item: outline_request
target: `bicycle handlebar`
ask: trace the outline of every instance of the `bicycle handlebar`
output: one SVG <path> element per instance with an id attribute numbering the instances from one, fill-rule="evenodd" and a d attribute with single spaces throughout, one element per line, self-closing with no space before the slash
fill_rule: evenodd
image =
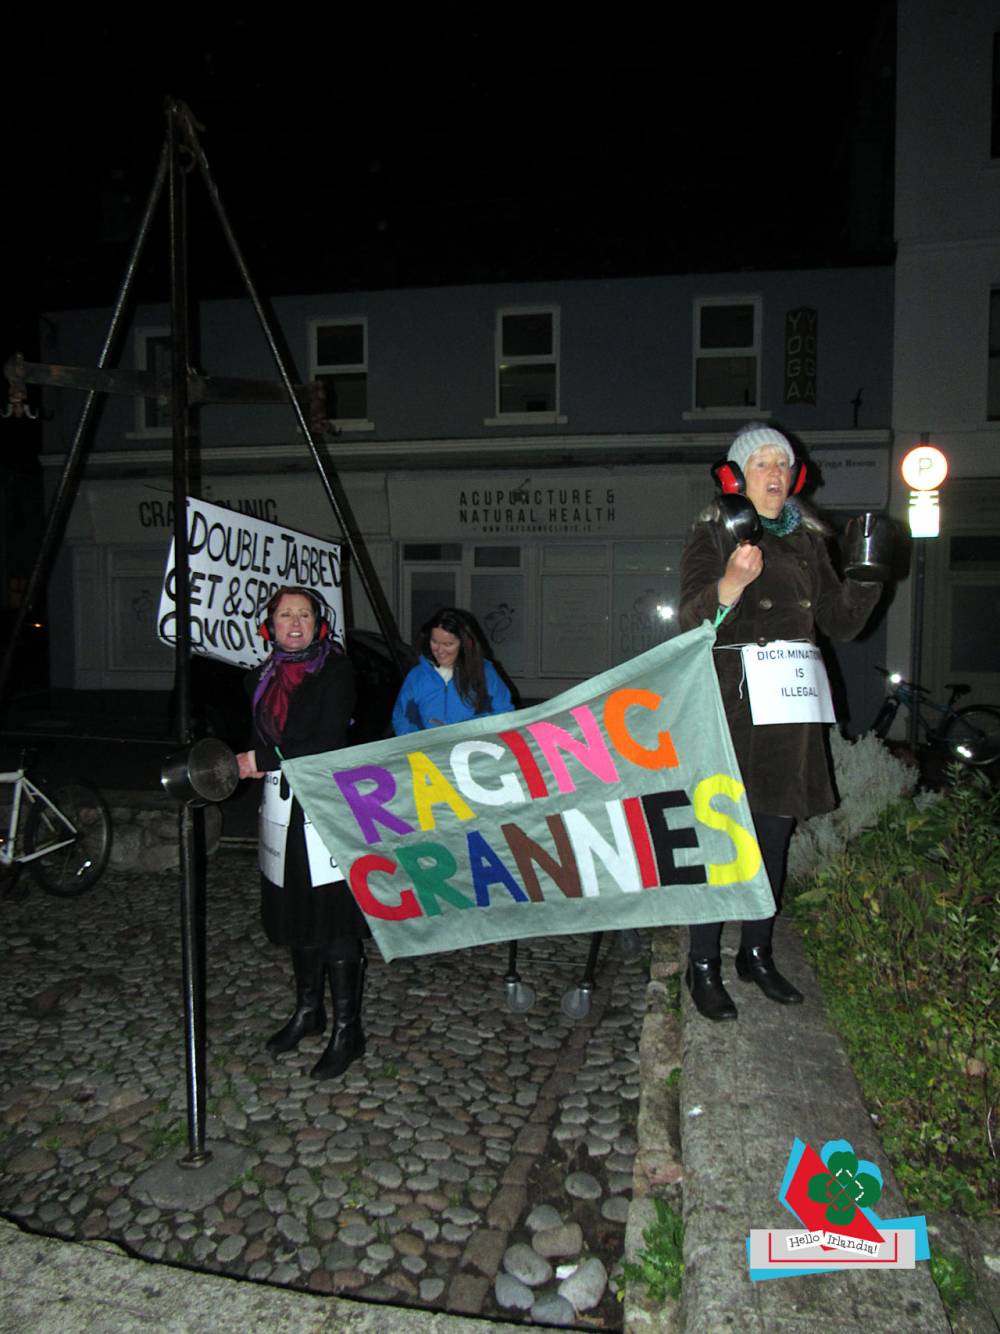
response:
<path id="1" fill-rule="evenodd" d="M 902 687 L 913 692 L 926 694 L 930 694 L 930 689 L 919 684 L 905 680 L 897 673 L 891 672 L 883 666 L 876 666 L 875 669 L 879 674 L 889 679 L 898 678 L 892 682 L 897 688 Z"/>

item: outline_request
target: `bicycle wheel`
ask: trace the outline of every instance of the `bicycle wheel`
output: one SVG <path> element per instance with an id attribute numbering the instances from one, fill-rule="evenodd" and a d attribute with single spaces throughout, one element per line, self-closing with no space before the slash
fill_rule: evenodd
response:
<path id="1" fill-rule="evenodd" d="M 86 784 L 65 782 L 46 793 L 77 831 L 73 842 L 27 863 L 34 878 L 46 892 L 59 897 L 76 897 L 94 886 L 105 869 L 110 855 L 112 831 L 110 812 L 102 796 Z M 43 802 L 36 802 L 31 811 L 25 831 L 25 846 L 29 854 L 64 839 L 68 832 L 52 811 Z"/>
<path id="2" fill-rule="evenodd" d="M 971 706 L 958 710 L 942 731 L 941 740 L 951 754 L 964 763 L 979 767 L 990 765 L 1000 757 L 1000 709 L 990 706 Z"/>

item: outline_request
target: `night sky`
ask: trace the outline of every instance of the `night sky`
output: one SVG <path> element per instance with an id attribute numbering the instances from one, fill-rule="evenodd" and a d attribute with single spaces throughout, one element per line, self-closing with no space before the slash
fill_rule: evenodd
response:
<path id="1" fill-rule="evenodd" d="M 4 358 L 17 347 L 34 356 L 37 311 L 112 302 L 164 137 L 163 95 L 185 99 L 204 128 L 202 145 L 255 279 L 264 293 L 881 261 L 891 256 L 891 153 L 894 4 L 875 0 L 824 11 L 714 7 L 699 19 L 672 10 L 657 29 L 620 25 L 574 31 L 541 25 L 527 9 L 457 20 L 437 33 L 433 14 L 419 32 L 345 21 L 339 10 L 321 20 L 293 10 L 294 32 L 279 31 L 280 9 L 260 19 L 145 11 L 125 19 L 23 20 L 23 39 L 5 48 L 7 278 L 0 328 Z M 242 290 L 199 185 L 192 183 L 190 212 L 192 295 L 210 297 Z M 165 207 L 142 270 L 139 297 L 160 300 L 166 293 Z"/>

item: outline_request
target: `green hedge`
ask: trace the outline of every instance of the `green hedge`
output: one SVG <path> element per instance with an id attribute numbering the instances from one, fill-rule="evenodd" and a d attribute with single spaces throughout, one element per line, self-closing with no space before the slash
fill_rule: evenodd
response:
<path id="1" fill-rule="evenodd" d="M 982 774 L 962 769 L 938 801 L 904 798 L 883 811 L 872 829 L 856 838 L 793 897 L 791 908 L 801 926 L 829 1008 L 847 1046 L 858 1079 L 910 1208 L 981 1213 L 1000 1204 L 1000 1117 L 997 1063 L 1000 1001 L 1000 795 Z"/>

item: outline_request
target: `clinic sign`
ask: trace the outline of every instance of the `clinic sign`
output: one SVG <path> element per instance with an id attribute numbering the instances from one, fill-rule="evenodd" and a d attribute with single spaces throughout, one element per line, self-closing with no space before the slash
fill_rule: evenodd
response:
<path id="1" fill-rule="evenodd" d="M 934 445 L 921 443 L 906 454 L 901 463 L 901 476 L 910 489 L 908 514 L 911 535 L 916 538 L 938 537 L 940 530 L 939 489 L 948 475 L 948 461 L 944 453 Z"/>
<path id="2" fill-rule="evenodd" d="M 604 537 L 662 535 L 664 525 L 661 480 L 620 471 L 571 469 L 528 472 L 473 470 L 463 473 L 391 473 L 386 481 L 391 531 L 396 540 L 440 540 L 443 534 L 454 540 Z"/>
<path id="3" fill-rule="evenodd" d="M 281 585 L 307 586 L 324 602 L 333 637 L 344 643 L 344 626 L 340 545 L 193 497 L 187 498 L 192 653 L 249 669 L 266 658 L 266 646 L 259 633 L 260 620 L 271 596 Z M 176 641 L 176 578 L 173 542 L 168 555 L 157 620 L 157 633 L 160 641 L 173 647 Z"/>

